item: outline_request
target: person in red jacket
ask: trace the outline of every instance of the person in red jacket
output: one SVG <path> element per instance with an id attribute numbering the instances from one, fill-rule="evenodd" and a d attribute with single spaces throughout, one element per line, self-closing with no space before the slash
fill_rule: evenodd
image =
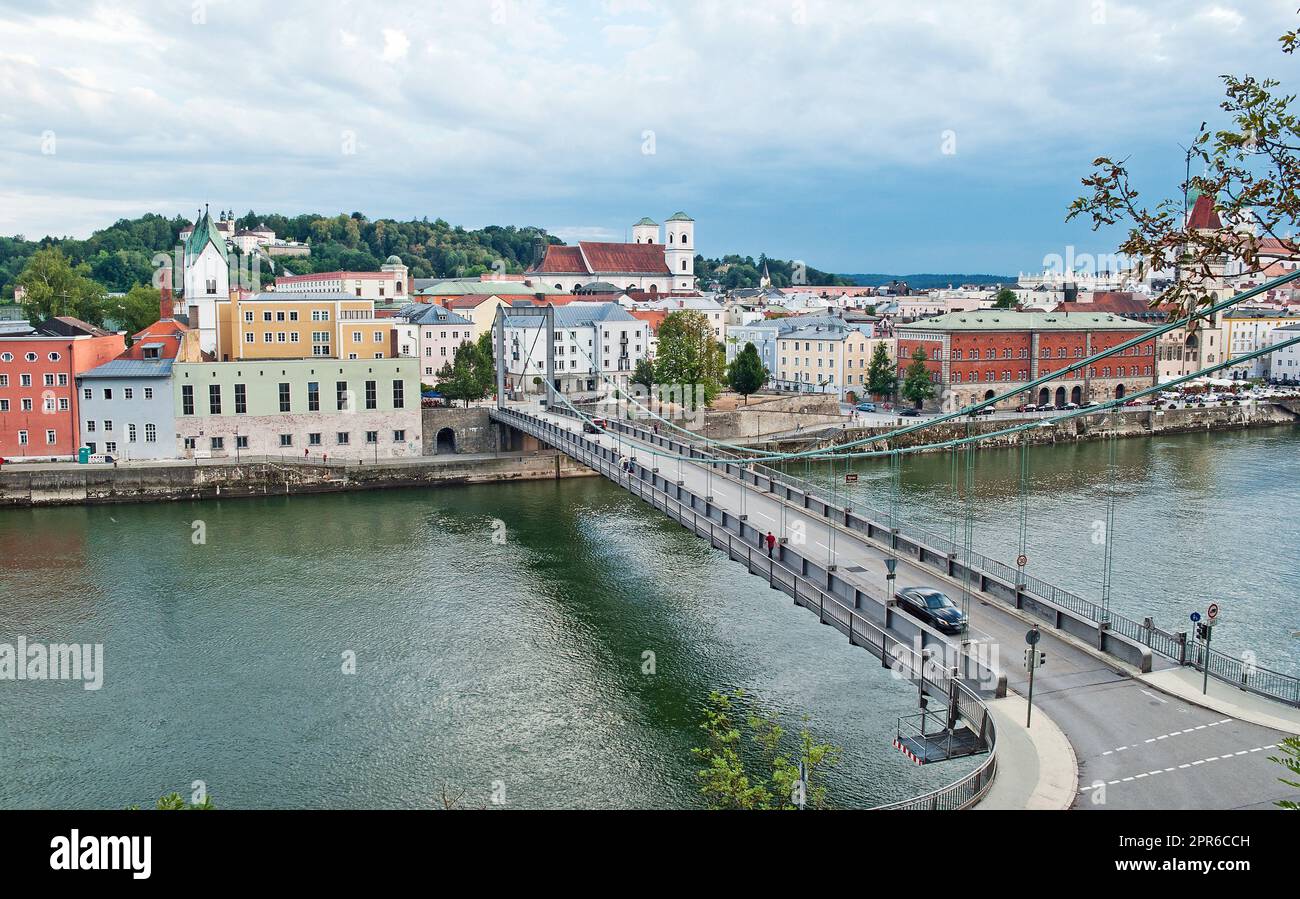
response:
<path id="1" fill-rule="evenodd" d="M 769 557 L 772 557 L 777 538 L 769 531 L 765 537 Z"/>

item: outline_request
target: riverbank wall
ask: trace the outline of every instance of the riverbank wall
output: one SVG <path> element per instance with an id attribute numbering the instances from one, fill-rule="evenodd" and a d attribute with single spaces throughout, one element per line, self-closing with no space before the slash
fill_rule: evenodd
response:
<path id="1" fill-rule="evenodd" d="M 1106 412 L 1084 416 L 1018 433 L 992 437 L 976 445 L 983 448 L 1015 446 L 1026 437 L 1031 444 L 1049 444 L 1105 439 L 1112 437 L 1132 438 L 1295 425 L 1300 419 L 1300 412 L 1280 404 L 1260 403 L 1250 405 L 1197 408 L 1125 410 L 1117 414 Z M 824 447 L 888 433 L 899 427 L 916 425 L 919 420 L 902 418 L 897 424 L 822 429 L 793 438 L 748 444 L 776 451 L 797 451 Z M 1016 419 L 953 420 L 904 435 L 891 441 L 893 448 L 907 448 L 996 432 L 1024 422 Z"/>
<path id="2" fill-rule="evenodd" d="M 199 464 L 173 463 L 117 465 L 29 465 L 0 469 L 0 507 L 145 502 L 338 492 L 360 490 L 459 485 L 594 476 L 596 472 L 562 454 L 547 449 L 539 452 L 472 456 L 446 456 L 373 463 L 317 464 L 264 460 Z"/>

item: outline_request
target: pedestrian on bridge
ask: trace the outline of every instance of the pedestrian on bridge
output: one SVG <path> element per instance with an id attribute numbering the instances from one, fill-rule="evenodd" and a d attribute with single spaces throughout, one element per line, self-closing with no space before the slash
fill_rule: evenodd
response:
<path id="1" fill-rule="evenodd" d="M 765 539 L 769 558 L 773 557 L 774 548 L 776 543 L 776 538 L 773 533 L 769 531 L 766 535 Z"/>

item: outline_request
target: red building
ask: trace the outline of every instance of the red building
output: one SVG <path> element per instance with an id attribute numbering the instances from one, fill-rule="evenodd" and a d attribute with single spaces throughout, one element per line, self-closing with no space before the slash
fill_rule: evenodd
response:
<path id="1" fill-rule="evenodd" d="M 1105 401 L 1156 383 L 1154 340 L 1146 341 L 1080 370 L 1064 372 L 1073 363 L 1147 332 L 1150 325 L 1104 312 L 1071 311 L 1046 313 L 987 310 L 952 313 L 897 327 L 897 354 L 900 382 L 918 349 L 923 351 L 937 392 L 937 403 L 943 410 L 954 410 L 1010 391 L 1048 374 L 1060 373 L 1058 377 L 1036 389 L 1032 395 L 1026 391 L 999 405 L 1010 408 L 1022 403 L 1066 405 Z"/>
<path id="2" fill-rule="evenodd" d="M 115 357 L 124 350 L 124 337 L 95 327 L 72 317 L 57 317 L 42 323 L 24 334 L 0 337 L 0 456 L 9 459 L 72 458 L 81 442 L 77 431 L 78 403 L 75 380 L 78 375 Z"/>

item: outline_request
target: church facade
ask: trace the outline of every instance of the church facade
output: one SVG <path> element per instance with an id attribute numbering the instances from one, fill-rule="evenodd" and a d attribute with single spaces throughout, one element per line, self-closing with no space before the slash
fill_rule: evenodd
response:
<path id="1" fill-rule="evenodd" d="M 204 352 L 214 353 L 217 345 L 217 303 L 229 301 L 230 295 L 230 265 L 226 238 L 205 208 L 184 243 L 183 301 L 187 311 L 190 327 L 198 331 L 200 347 Z"/>
<path id="2" fill-rule="evenodd" d="M 525 274 L 531 279 L 567 294 L 597 284 L 608 284 L 621 291 L 636 290 L 662 294 L 695 292 L 696 286 L 694 268 L 695 245 L 694 220 L 680 211 L 665 222 L 661 242 L 660 225 L 649 218 L 643 218 L 633 226 L 631 243 L 580 241 L 574 246 L 555 245 L 546 247 L 545 256 Z"/>

